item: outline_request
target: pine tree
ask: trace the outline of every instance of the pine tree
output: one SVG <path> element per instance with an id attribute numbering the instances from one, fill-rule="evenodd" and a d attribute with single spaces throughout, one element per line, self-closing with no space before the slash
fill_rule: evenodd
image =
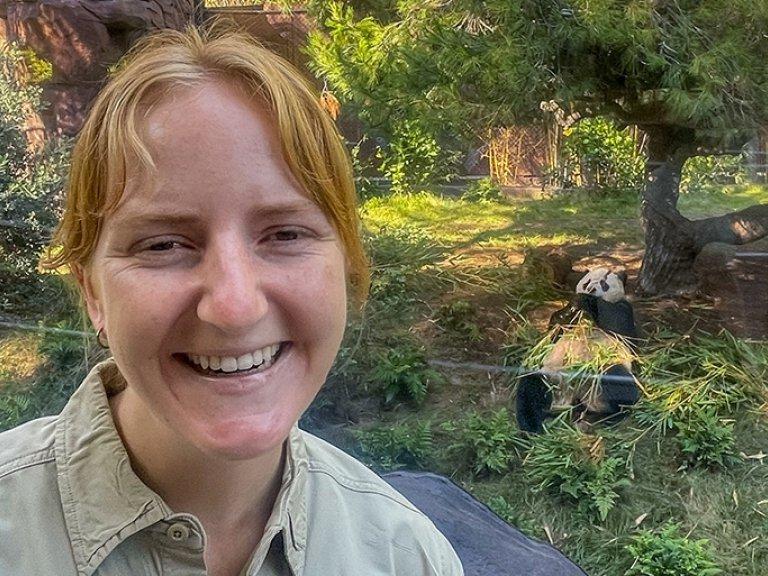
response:
<path id="1" fill-rule="evenodd" d="M 308 2 L 324 28 L 311 38 L 310 51 L 315 66 L 347 102 L 353 102 L 370 125 L 384 124 L 392 118 L 413 117 L 468 133 L 480 133 L 492 127 L 541 122 L 541 103 L 553 101 L 562 109 L 584 117 L 606 116 L 621 124 L 638 126 L 649 137 L 642 210 L 646 248 L 639 284 L 645 293 L 668 293 L 692 287 L 692 263 L 705 244 L 715 241 L 741 245 L 768 235 L 768 203 L 722 216 L 693 221 L 681 215 L 677 207 L 682 166 L 689 157 L 742 147 L 768 119 L 768 0 L 408 0 L 351 2 Z"/>

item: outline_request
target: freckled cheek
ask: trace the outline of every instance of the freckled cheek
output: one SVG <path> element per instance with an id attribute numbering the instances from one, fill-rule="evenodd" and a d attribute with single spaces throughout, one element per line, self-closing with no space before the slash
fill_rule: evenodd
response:
<path id="1" fill-rule="evenodd" d="M 113 276 L 105 286 L 108 322 L 115 324 L 112 329 L 120 332 L 136 330 L 144 332 L 151 338 L 151 334 L 162 335 L 163 328 L 181 314 L 185 303 L 189 298 L 188 293 L 180 279 L 160 278 L 146 274 L 137 275 Z"/>
<path id="2" fill-rule="evenodd" d="M 291 308 L 296 312 L 301 312 L 305 319 L 309 318 L 312 324 L 329 328 L 345 324 L 346 308 L 346 286 L 347 282 L 343 263 L 331 262 L 326 262 L 305 270 L 293 272 L 285 277 L 284 294 L 292 303 Z"/>

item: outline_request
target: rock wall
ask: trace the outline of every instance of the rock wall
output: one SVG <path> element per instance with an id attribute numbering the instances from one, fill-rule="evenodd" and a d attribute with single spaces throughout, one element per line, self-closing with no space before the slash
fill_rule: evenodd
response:
<path id="1" fill-rule="evenodd" d="M 135 40 L 151 30 L 165 28 L 181 29 L 194 20 L 195 0 L 0 0 L 0 35 L 11 41 L 16 41 L 33 50 L 42 58 L 53 64 L 53 78 L 43 86 L 43 99 L 49 103 L 48 109 L 43 112 L 42 118 L 47 134 L 75 135 L 82 125 L 88 105 L 103 83 L 108 67 L 116 62 Z"/>

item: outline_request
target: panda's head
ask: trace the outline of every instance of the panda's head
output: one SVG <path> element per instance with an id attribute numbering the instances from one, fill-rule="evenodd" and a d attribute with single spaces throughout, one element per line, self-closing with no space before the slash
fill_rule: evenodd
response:
<path id="1" fill-rule="evenodd" d="M 625 277 L 610 271 L 608 268 L 598 268 L 588 272 L 577 284 L 576 291 L 577 294 L 589 294 L 601 298 L 606 301 L 614 303 L 626 299 L 624 288 L 624 283 Z"/>

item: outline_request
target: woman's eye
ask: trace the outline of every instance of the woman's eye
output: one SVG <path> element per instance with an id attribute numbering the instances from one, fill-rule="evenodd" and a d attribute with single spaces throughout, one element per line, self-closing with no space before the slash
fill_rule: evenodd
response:
<path id="1" fill-rule="evenodd" d="M 148 250 L 153 251 L 167 251 L 172 249 L 180 243 L 170 240 L 165 241 L 157 242 L 152 244 L 147 247 Z"/>
<path id="2" fill-rule="evenodd" d="M 280 230 L 272 234 L 273 238 L 278 241 L 281 242 L 297 240 L 300 235 L 298 231 L 294 230 L 286 229 L 288 230 Z"/>

